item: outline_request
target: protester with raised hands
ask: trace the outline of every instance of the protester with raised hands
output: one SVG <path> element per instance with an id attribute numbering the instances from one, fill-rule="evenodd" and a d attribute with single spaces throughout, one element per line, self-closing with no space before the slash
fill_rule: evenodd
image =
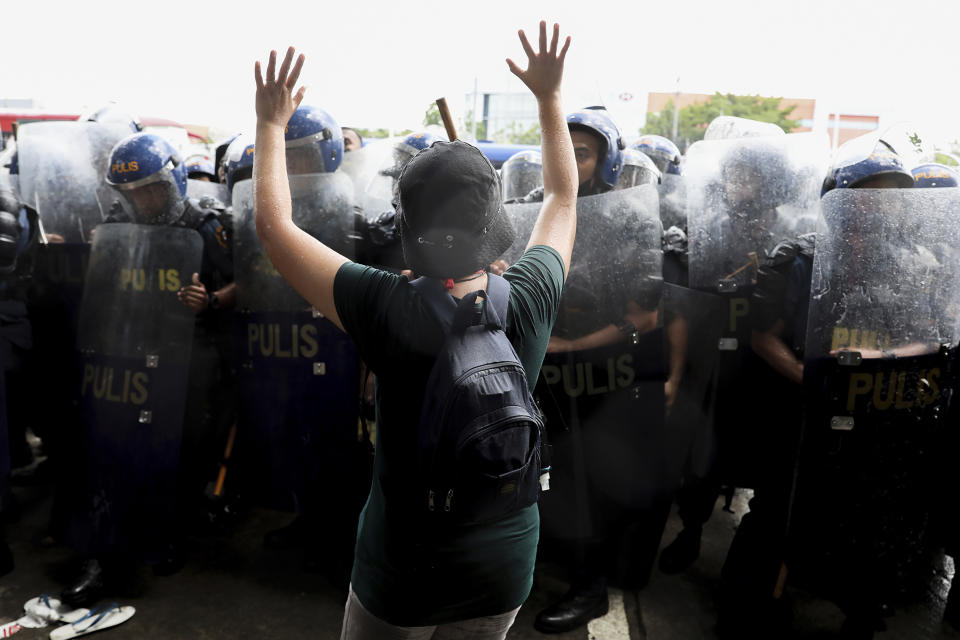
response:
<path id="1" fill-rule="evenodd" d="M 478 331 L 502 331 L 519 368 L 526 398 L 536 382 L 556 315 L 576 232 L 577 170 L 571 140 L 561 107 L 561 79 L 569 38 L 559 47 L 559 27 L 555 24 L 549 43 L 546 24 L 541 22 L 537 52 L 521 30 L 518 35 L 529 60 L 526 69 L 507 59 L 509 67 L 537 97 L 543 144 L 544 202 L 524 255 L 500 276 L 483 271 L 511 245 L 516 235 L 502 208 L 502 190 L 497 173 L 478 149 L 461 141 L 435 143 L 409 161 L 399 179 L 399 225 L 406 262 L 422 278 L 411 283 L 401 276 L 353 263 L 298 228 L 292 221 L 284 152 L 284 126 L 304 96 L 304 88 L 294 91 L 305 59 L 289 49 L 278 70 L 275 52 L 271 52 L 265 77 L 256 63 L 257 151 L 254 162 L 255 212 L 258 235 L 276 269 L 324 316 L 352 337 L 363 360 L 376 374 L 377 443 L 372 488 L 360 520 L 350 594 L 346 606 L 342 638 L 503 638 L 531 589 L 539 531 L 539 516 L 534 497 L 496 517 L 463 522 L 454 516 L 469 498 L 438 495 L 419 500 L 420 410 L 434 398 L 427 384 L 439 354 L 449 355 L 451 347 L 436 301 L 452 309 L 481 302 L 488 324 L 473 326 Z M 505 310 L 502 326 L 486 312 L 490 305 Z M 534 456 L 539 461 L 538 434 Z"/>

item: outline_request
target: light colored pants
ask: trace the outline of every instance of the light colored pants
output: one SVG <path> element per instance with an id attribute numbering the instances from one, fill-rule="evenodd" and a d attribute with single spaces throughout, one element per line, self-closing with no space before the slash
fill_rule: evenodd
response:
<path id="1" fill-rule="evenodd" d="M 365 608 L 350 587 L 341 634 L 341 640 L 503 640 L 517 615 L 519 607 L 509 612 L 493 616 L 477 618 L 437 626 L 417 627 L 401 627 L 390 624 L 376 617 Z"/>

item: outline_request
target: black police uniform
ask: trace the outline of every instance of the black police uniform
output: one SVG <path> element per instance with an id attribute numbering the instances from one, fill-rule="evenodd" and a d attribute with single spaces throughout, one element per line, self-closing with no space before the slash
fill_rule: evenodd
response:
<path id="1" fill-rule="evenodd" d="M 755 432 L 752 452 L 757 459 L 753 461 L 754 495 L 749 504 L 750 510 L 742 519 L 727 556 L 721 575 L 724 585 L 720 611 L 722 629 L 730 631 L 742 626 L 756 631 L 764 627 L 763 615 L 774 611 L 765 605 L 771 604 L 786 554 L 786 537 L 796 458 L 799 451 L 803 394 L 802 387 L 780 375 L 768 364 L 754 354 L 748 364 L 755 374 L 749 378 L 754 381 L 756 403 L 762 403 L 757 415 L 767 416 L 767 429 Z M 758 274 L 758 281 L 751 300 L 755 331 L 768 331 L 779 321 L 783 322 L 782 339 L 802 363 L 804 355 L 807 316 L 812 278 L 813 243 L 810 236 L 795 242 L 778 245 Z"/>

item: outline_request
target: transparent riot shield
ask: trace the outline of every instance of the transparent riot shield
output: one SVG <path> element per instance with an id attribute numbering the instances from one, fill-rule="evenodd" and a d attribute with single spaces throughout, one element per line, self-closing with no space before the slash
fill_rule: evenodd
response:
<path id="1" fill-rule="evenodd" d="M 753 137 L 725 140 L 700 141 L 691 146 L 687 154 L 684 175 L 690 256 L 690 287 L 708 291 L 732 292 L 755 283 L 758 266 L 765 253 L 781 242 L 815 230 L 821 186 L 830 159 L 826 137 L 815 134 L 791 134 L 777 137 Z"/>
<path id="2" fill-rule="evenodd" d="M 662 313 L 662 273 L 661 230 L 656 189 L 652 184 L 578 199 L 577 238 L 555 328 L 535 392 L 546 415 L 553 452 L 551 489 L 541 497 L 540 506 L 544 538 L 562 544 L 577 540 L 605 541 L 611 551 L 609 562 L 617 581 L 625 585 L 641 584 L 649 572 L 659 535 L 671 499 L 667 488 L 673 481 L 666 466 L 665 400 L 666 360 Z M 541 205 L 537 204 L 508 204 L 503 206 L 517 230 L 517 240 L 504 259 L 515 263 L 525 247 Z"/>
<path id="3" fill-rule="evenodd" d="M 720 296 L 723 302 L 716 317 L 698 319 L 709 324 L 698 327 L 697 332 L 712 332 L 719 326 L 716 398 L 713 435 L 716 445 L 716 474 L 725 485 L 754 488 L 764 474 L 762 444 L 772 416 L 765 413 L 764 390 L 780 379 L 750 349 L 754 323 L 751 299 L 760 267 L 770 250 L 783 241 L 790 241 L 814 229 L 821 185 L 829 157 L 826 137 L 810 134 L 791 134 L 771 137 L 750 137 L 696 142 L 688 151 L 683 178 L 689 237 L 689 287 Z"/>
<path id="4" fill-rule="evenodd" d="M 74 364 L 69 354 L 75 353 L 78 318 L 94 229 L 102 220 L 102 207 L 108 207 L 116 196 L 105 181 L 110 153 L 116 142 L 131 134 L 128 126 L 88 122 L 37 122 L 23 125 L 18 132 L 18 155 L 21 197 L 26 204 L 36 208 L 46 243 L 39 246 L 36 251 L 28 305 L 35 345 L 33 356 L 37 362 L 60 362 Z M 76 421 L 74 397 L 78 382 L 74 365 L 35 371 L 50 397 L 37 405 L 38 419 L 52 425 L 72 424 Z"/>
<path id="5" fill-rule="evenodd" d="M 274 507 L 294 511 L 324 509 L 316 502 L 328 497 L 329 482 L 342 481 L 350 451 L 356 446 L 359 402 L 358 359 L 351 339 L 318 313 L 276 271 L 257 238 L 253 213 L 252 180 L 237 182 L 232 193 L 235 222 L 234 258 L 238 300 L 240 340 L 240 388 L 239 427 L 250 450 L 258 452 L 259 459 L 252 485 L 258 499 Z M 292 176 L 293 218 L 301 228 L 350 257 L 353 253 L 354 240 L 349 228 L 353 218 L 351 182 L 343 175 Z"/>
<path id="6" fill-rule="evenodd" d="M 685 205 L 684 177 L 679 175 L 666 173 L 662 175 L 659 191 L 661 224 L 665 230 L 675 226 L 687 232 L 687 213 Z"/>
<path id="7" fill-rule="evenodd" d="M 225 184 L 193 179 L 188 179 L 187 184 L 187 197 L 196 199 L 203 204 L 203 199 L 213 199 L 217 203 L 205 205 L 215 208 L 222 208 L 230 205 L 230 194 L 229 190 Z"/>
<path id="8" fill-rule="evenodd" d="M 526 151 L 514 155 L 504 163 L 500 170 L 504 201 L 525 197 L 536 188 L 543 186 L 542 162 L 540 153 L 536 151 Z"/>
<path id="9" fill-rule="evenodd" d="M 68 535 L 75 546 L 90 553 L 155 551 L 169 541 L 166 537 L 171 519 L 184 413 L 195 314 L 178 300 L 177 292 L 201 266 L 202 239 L 194 230 L 125 224 L 99 226 L 90 256 L 89 273 L 81 305 L 77 343 L 80 363 L 79 399 L 88 482 L 82 499 L 77 502 Z"/>
<path id="10" fill-rule="evenodd" d="M 923 591 L 935 547 L 931 524 L 937 485 L 938 446 L 947 432 L 958 427 L 946 421 L 954 380 L 960 317 L 960 229 L 955 222 L 960 211 L 960 189 L 837 189 L 822 200 L 807 327 L 804 381 L 807 408 L 792 523 L 794 565 L 801 567 L 800 576 L 838 598 L 848 611 L 873 611 Z"/>
<path id="11" fill-rule="evenodd" d="M 339 171 L 349 176 L 353 182 L 355 190 L 355 201 L 367 217 L 375 218 L 379 214 L 392 208 L 395 184 L 400 172 L 394 153 L 394 147 L 398 138 L 388 138 L 368 142 L 361 149 L 344 154 Z"/>
<path id="12" fill-rule="evenodd" d="M 111 188 L 105 182 L 111 150 L 116 143 L 130 135 L 129 126 L 90 122 L 31 122 L 18 129 L 18 151 L 21 197 L 24 202 L 36 209 L 47 234 L 56 236 L 55 241 L 70 243 L 89 242 L 91 230 L 102 220 L 101 203 L 112 202 Z"/>

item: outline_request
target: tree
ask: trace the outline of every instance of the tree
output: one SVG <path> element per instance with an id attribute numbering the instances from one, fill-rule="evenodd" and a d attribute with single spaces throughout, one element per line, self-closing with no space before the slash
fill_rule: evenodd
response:
<path id="1" fill-rule="evenodd" d="M 363 139 L 374 139 L 390 137 L 391 133 L 389 129 L 383 128 L 369 129 L 357 127 L 352 127 Z M 413 132 L 409 129 L 403 129 L 405 130 L 393 132 L 393 135 L 404 136 Z"/>
<path id="2" fill-rule="evenodd" d="M 521 130 L 521 125 L 517 122 L 511 122 L 506 129 L 497 132 L 495 139 L 511 144 L 518 144 L 541 145 L 541 132 L 539 124 L 535 123 L 525 130 Z"/>
<path id="3" fill-rule="evenodd" d="M 425 113 L 423 121 L 423 125 L 426 126 L 434 125 L 443 126 L 442 118 L 437 104 L 434 102 L 429 105 Z"/>
<path id="4" fill-rule="evenodd" d="M 702 139 L 707 125 L 715 118 L 721 115 L 736 116 L 764 122 L 773 122 L 788 132 L 799 126 L 799 120 L 791 120 L 789 116 L 796 106 L 780 109 L 780 98 L 772 98 L 757 96 L 741 96 L 716 92 L 707 102 L 689 105 L 679 110 L 677 140 L 673 140 L 684 151 L 692 142 Z M 641 133 L 656 134 L 672 138 L 675 103 L 671 100 L 661 112 L 648 114 L 646 124 Z"/>
<path id="5" fill-rule="evenodd" d="M 483 140 L 487 139 L 486 122 L 482 120 L 476 121 L 476 140 Z M 474 121 L 473 110 L 468 110 L 464 123 L 465 131 L 468 133 L 473 134 L 473 127 Z"/>

